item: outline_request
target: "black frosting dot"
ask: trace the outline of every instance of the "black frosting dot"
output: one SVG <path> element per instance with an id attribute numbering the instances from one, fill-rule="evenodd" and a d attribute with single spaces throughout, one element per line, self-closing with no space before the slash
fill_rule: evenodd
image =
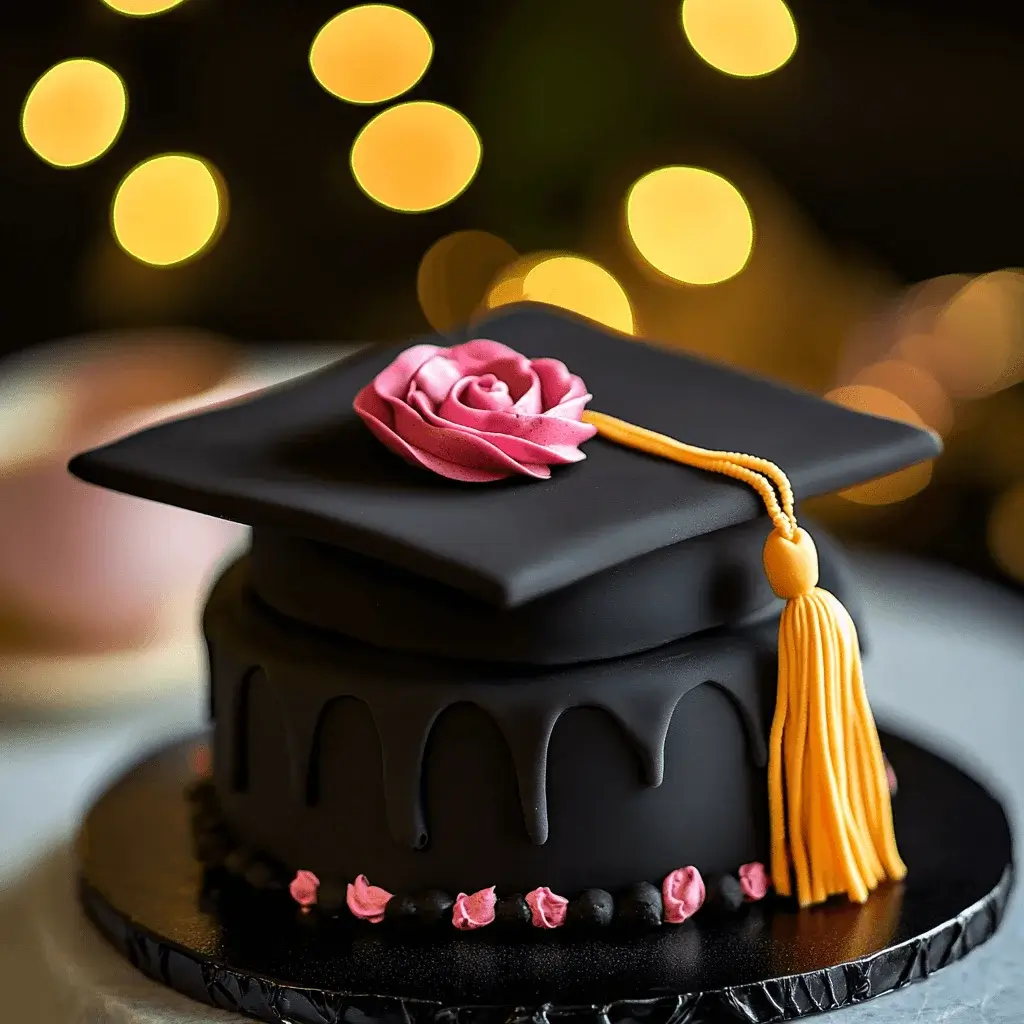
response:
<path id="1" fill-rule="evenodd" d="M 640 882 L 626 888 L 619 896 L 617 904 L 618 918 L 623 924 L 637 926 L 653 927 L 662 924 L 663 904 L 660 889 L 648 882 Z"/>
<path id="2" fill-rule="evenodd" d="M 408 894 L 395 894 L 387 903 L 385 909 L 385 920 L 391 923 L 406 925 L 415 923 L 419 916 L 419 905 L 416 897 Z"/>
<path id="3" fill-rule="evenodd" d="M 385 910 L 385 919 L 403 925 L 435 926 L 450 917 L 453 900 L 447 893 L 439 890 L 429 890 L 419 894 L 396 894 L 387 904 Z"/>
<path id="4" fill-rule="evenodd" d="M 725 914 L 731 914 L 736 912 L 745 904 L 745 898 L 740 882 L 735 876 L 726 874 L 714 876 L 706 881 L 706 894 L 705 907 L 710 913 Z"/>
<path id="5" fill-rule="evenodd" d="M 257 859 L 246 868 L 244 875 L 245 880 L 254 887 L 260 889 L 272 888 L 275 880 L 274 872 L 270 865 L 263 861 Z"/>
<path id="6" fill-rule="evenodd" d="M 581 926 L 597 926 L 602 927 L 610 925 L 614 916 L 614 901 L 610 893 L 601 889 L 588 889 L 570 903 L 567 910 L 567 924 Z"/>
<path id="7" fill-rule="evenodd" d="M 532 918 L 530 908 L 521 894 L 512 894 L 497 901 L 495 908 L 495 920 L 499 925 L 516 926 L 530 925 Z"/>
<path id="8" fill-rule="evenodd" d="M 320 885 L 317 894 L 317 905 L 320 911 L 328 916 L 335 916 L 347 907 L 347 886 L 343 884 L 325 882 Z"/>

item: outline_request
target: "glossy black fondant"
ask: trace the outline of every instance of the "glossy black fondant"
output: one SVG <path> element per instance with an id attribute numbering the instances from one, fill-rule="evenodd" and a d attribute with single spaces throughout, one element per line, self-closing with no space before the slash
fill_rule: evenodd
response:
<path id="1" fill-rule="evenodd" d="M 261 529 L 253 531 L 250 565 L 250 586 L 266 604 L 288 617 L 382 647 L 467 660 L 542 665 L 586 662 L 634 654 L 716 627 L 762 618 L 782 607 L 769 585 L 762 566 L 762 549 L 771 526 L 767 519 L 758 519 L 642 556 L 517 607 L 504 609 L 415 575 L 330 546 Z"/>
<path id="2" fill-rule="evenodd" d="M 776 697 L 775 626 L 698 637 L 627 658 L 553 669 L 499 666 L 402 655 L 299 626 L 266 609 L 248 591 L 245 558 L 218 581 L 206 610 L 215 724 L 213 760 L 218 806 L 234 837 L 275 860 L 334 881 L 362 875 L 391 892 L 416 892 L 435 886 L 456 894 L 496 885 L 501 892 L 524 892 L 543 885 L 571 894 L 592 887 L 613 889 L 694 863 L 710 873 L 767 858 L 766 740 Z"/>
<path id="3" fill-rule="evenodd" d="M 850 1005 L 915 982 L 960 959 L 996 932 L 1012 888 L 1011 835 L 1001 806 L 985 789 L 941 758 L 883 731 L 883 744 L 901 782 L 895 809 L 898 838 L 912 871 L 904 884 L 881 889 L 863 907 L 840 901 L 802 912 L 781 901 L 751 905 L 721 920 L 708 918 L 635 936 L 566 928 L 547 933 L 524 926 L 523 936 L 510 937 L 509 931 L 447 932 L 426 942 L 363 923 L 334 924 L 328 937 L 282 893 L 257 902 L 204 891 L 204 870 L 192 854 L 190 810 L 183 794 L 189 779 L 189 743 L 173 746 L 125 774 L 97 801 L 86 819 L 79 847 L 83 904 L 103 934 L 144 973 L 198 1001 L 268 1022 L 300 1024 L 437 1024 L 512 1024 L 516 1022 L 598 1024 L 639 1020 L 652 1024 L 710 1024 L 727 1019 L 763 1024 Z"/>
<path id="4" fill-rule="evenodd" d="M 597 438 L 584 444 L 585 462 L 556 470 L 549 481 L 512 480 L 490 485 L 460 485 L 408 465 L 377 442 L 351 409 L 353 399 L 406 345 L 371 350 L 248 401 L 165 424 L 74 459 L 71 470 L 87 481 L 165 503 L 336 546 L 503 607 L 515 607 L 628 561 L 763 516 L 762 500 L 745 484 L 644 455 Z M 939 454 L 936 436 L 903 423 L 867 416 L 691 356 L 671 353 L 619 335 L 552 307 L 527 305 L 501 311 L 468 329 L 420 340 L 447 346 L 476 336 L 500 340 L 528 356 L 559 358 L 584 379 L 594 397 L 591 407 L 698 446 L 748 453 L 775 461 L 787 472 L 798 497 L 805 498 L 856 484 Z"/>

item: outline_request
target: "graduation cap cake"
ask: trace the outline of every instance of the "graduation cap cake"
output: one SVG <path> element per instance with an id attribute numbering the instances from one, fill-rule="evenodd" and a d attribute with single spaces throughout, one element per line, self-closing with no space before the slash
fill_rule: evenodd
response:
<path id="1" fill-rule="evenodd" d="M 694 358 L 661 351 L 547 307 L 519 306 L 450 336 L 371 350 L 247 401 L 162 425 L 74 459 L 72 472 L 97 485 L 252 525 L 252 549 L 216 581 L 205 612 L 214 741 L 212 774 L 201 800 L 196 836 L 205 861 L 263 887 L 286 885 L 299 903 L 370 921 L 442 920 L 463 929 L 510 921 L 552 928 L 571 921 L 681 922 L 698 910 L 707 893 L 758 899 L 768 885 L 808 906 L 839 892 L 860 901 L 884 879 L 902 877 L 877 733 L 864 695 L 855 627 L 830 588 L 847 598 L 827 546 L 817 575 L 812 541 L 796 524 L 792 499 L 845 488 L 938 455 L 938 439 L 909 425 L 864 415 Z"/>

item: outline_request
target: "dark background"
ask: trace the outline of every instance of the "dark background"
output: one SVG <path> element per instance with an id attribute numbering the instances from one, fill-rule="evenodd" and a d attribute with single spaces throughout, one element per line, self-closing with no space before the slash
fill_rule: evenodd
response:
<path id="1" fill-rule="evenodd" d="M 345 5 L 338 1 L 192 0 L 157 18 L 126 19 L 95 0 L 5 6 L 0 37 L 0 231 L 3 242 L 0 357 L 48 340 L 123 327 L 198 326 L 255 345 L 293 340 L 371 340 L 409 335 L 428 329 L 415 292 L 418 261 L 436 239 L 464 227 L 494 232 L 521 252 L 565 249 L 594 255 L 628 279 L 608 247 L 624 188 L 647 168 L 666 162 L 714 166 L 741 185 L 753 208 L 759 233 L 752 263 L 736 280 L 708 289 L 677 289 L 645 310 L 642 284 L 636 283 L 639 334 L 722 358 L 824 392 L 844 381 L 858 322 L 885 312 L 916 282 L 951 273 L 978 274 L 1019 264 L 1024 228 L 1024 137 L 1018 128 L 1024 84 L 1024 12 L 1017 5 L 898 0 L 790 3 L 801 37 L 790 64 L 763 79 L 732 79 L 703 63 L 683 40 L 676 0 L 410 0 L 405 6 L 425 22 L 437 46 L 427 75 L 411 95 L 450 103 L 469 116 L 484 140 L 484 163 L 468 192 L 445 208 L 418 216 L 395 213 L 366 200 L 347 171 L 350 141 L 376 109 L 346 105 L 320 88 L 308 69 L 309 44 L 319 27 Z M 1019 385 L 961 403 L 931 484 L 907 500 L 874 507 L 832 502 L 820 510 L 843 535 L 957 563 L 1011 585 L 1022 585 L 992 554 L 989 528 L 994 502 L 1024 479 L 1024 402 Z M 127 169 L 151 154 L 178 150 L 202 154 L 222 172 L 230 191 L 230 219 L 219 242 L 201 258 L 175 268 L 150 268 L 121 253 L 109 234 L 109 199 Z M 127 125 L 113 149 L 88 167 L 51 169 L 27 148 L 18 131 L 19 112 L 30 84 L 51 64 L 74 55 L 96 57 L 119 70 L 130 95 Z M 738 324 L 732 307 L 746 302 L 756 314 Z M 660 313 L 671 298 L 679 317 Z M 977 457 L 999 448 L 999 460 Z"/>

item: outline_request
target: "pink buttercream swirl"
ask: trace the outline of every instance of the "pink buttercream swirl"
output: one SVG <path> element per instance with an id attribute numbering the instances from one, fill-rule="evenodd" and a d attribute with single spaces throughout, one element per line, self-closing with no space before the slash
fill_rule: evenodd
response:
<path id="1" fill-rule="evenodd" d="M 460 892 L 453 906 L 453 925 L 460 930 L 471 930 L 487 926 L 494 921 L 496 900 L 495 886 L 468 895 Z"/>
<path id="2" fill-rule="evenodd" d="M 524 898 L 531 911 L 531 917 L 533 926 L 541 928 L 552 929 L 563 925 L 566 917 L 568 902 L 566 898 L 554 893 L 549 887 L 540 887 L 531 891 Z"/>
<path id="3" fill-rule="evenodd" d="M 770 881 L 763 863 L 753 862 L 740 866 L 738 873 L 739 881 L 745 897 L 749 901 L 757 901 L 762 899 L 767 895 L 770 885 Z"/>
<path id="4" fill-rule="evenodd" d="M 347 895 L 346 900 L 348 908 L 355 917 L 374 923 L 379 923 L 384 919 L 385 909 L 393 895 L 382 888 L 370 884 L 366 876 L 361 874 L 356 878 L 354 882 L 347 885 Z"/>
<path id="5" fill-rule="evenodd" d="M 663 880 L 662 889 L 664 919 L 667 923 L 680 924 L 698 912 L 705 900 L 705 885 L 698 869 L 692 866 L 687 866 L 673 871 Z"/>
<path id="6" fill-rule="evenodd" d="M 320 880 L 313 872 L 306 870 L 298 870 L 294 878 L 289 885 L 289 892 L 293 900 L 303 907 L 309 907 L 317 903 Z"/>
<path id="7" fill-rule="evenodd" d="M 596 428 L 580 420 L 590 396 L 583 381 L 558 360 L 548 358 L 530 359 L 497 341 L 481 339 L 446 348 L 421 343 L 406 350 L 357 395 L 352 406 L 380 442 L 407 460 L 450 479 L 472 483 L 493 481 L 519 474 L 545 479 L 550 476 L 550 466 L 577 462 L 585 458 L 578 446 L 595 435 Z"/>

